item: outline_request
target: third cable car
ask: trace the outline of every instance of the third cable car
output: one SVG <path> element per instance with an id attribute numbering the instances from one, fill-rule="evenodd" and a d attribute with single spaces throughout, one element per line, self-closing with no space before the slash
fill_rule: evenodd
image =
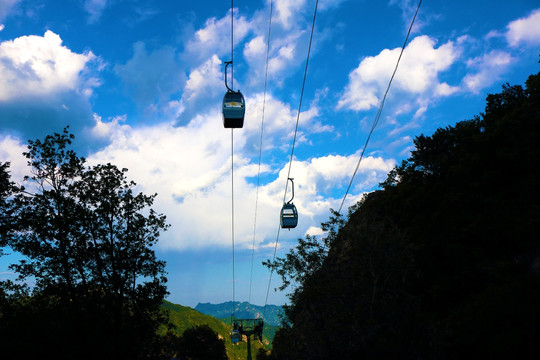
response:
<path id="1" fill-rule="evenodd" d="M 241 341 L 242 337 L 242 336 L 238 329 L 233 329 L 232 331 L 231 329 L 230 336 L 231 340 L 233 343 L 237 343 Z"/>

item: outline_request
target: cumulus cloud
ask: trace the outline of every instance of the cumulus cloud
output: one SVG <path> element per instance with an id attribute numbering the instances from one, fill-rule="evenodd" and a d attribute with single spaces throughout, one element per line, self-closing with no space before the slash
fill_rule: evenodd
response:
<path id="1" fill-rule="evenodd" d="M 10 135 L 0 136 L 0 162 L 10 162 L 10 166 L 9 171 L 11 176 L 11 180 L 16 182 L 22 180 L 25 175 L 28 175 L 27 162 L 26 158 L 21 154 L 27 151 L 27 145 L 22 143 L 19 139 Z"/>
<path id="2" fill-rule="evenodd" d="M 264 58 L 266 51 L 267 46 L 263 36 L 259 35 L 252 39 L 245 45 L 244 50 L 244 57 L 248 58 Z"/>
<path id="3" fill-rule="evenodd" d="M 191 102 L 203 95 L 208 98 L 209 93 L 213 93 L 217 96 L 219 88 L 219 93 L 223 93 L 224 81 L 224 76 L 221 70 L 221 62 L 217 55 L 214 55 L 207 61 L 190 73 L 185 87 L 183 97 L 187 102 Z"/>
<path id="4" fill-rule="evenodd" d="M 464 87 L 468 90 L 474 93 L 478 93 L 482 89 L 493 84 L 506 70 L 512 63 L 513 59 L 509 53 L 501 50 L 493 50 L 488 53 L 481 56 L 470 59 L 467 62 L 467 66 L 475 72 L 465 76 L 463 80 Z"/>
<path id="5" fill-rule="evenodd" d="M 231 35 L 230 20 L 231 22 L 230 10 L 228 14 L 219 19 L 213 17 L 207 20 L 202 28 L 197 30 L 192 38 L 186 44 L 186 51 L 184 55 L 185 59 L 191 63 L 196 59 L 200 61 L 204 61 L 214 55 L 230 57 Z M 234 39 L 235 43 L 239 43 L 243 41 L 247 35 L 251 32 L 254 26 L 252 22 L 246 19 L 246 16 L 238 16 L 238 9 L 234 9 Z"/>
<path id="6" fill-rule="evenodd" d="M 506 38 L 509 44 L 514 47 L 524 44 L 530 46 L 535 46 L 540 44 L 540 8 L 533 11 L 526 17 L 518 19 L 509 23 L 507 27 Z"/>
<path id="7" fill-rule="evenodd" d="M 221 115 L 218 107 L 193 119 L 188 126 L 176 127 L 166 123 L 136 128 L 125 124 L 125 119 L 96 120 L 95 133 L 111 137 L 116 140 L 100 151 L 87 157 L 90 164 L 110 162 L 129 169 L 129 177 L 138 183 L 139 189 L 147 193 L 159 193 L 155 205 L 156 210 L 165 213 L 173 227 L 161 237 L 160 245 L 166 248 L 189 249 L 230 246 L 231 204 L 231 134 L 229 130 L 221 128 Z M 347 156 L 332 155 L 318 157 L 303 161 L 294 159 L 292 166 L 296 193 L 295 202 L 301 214 L 299 229 L 304 232 L 317 225 L 328 216 L 328 208 L 339 206 L 344 189 L 336 184 L 346 184 L 358 159 L 358 153 Z M 252 243 L 256 186 L 255 181 L 258 169 L 257 158 L 248 158 L 251 136 L 259 131 L 257 124 L 246 121 L 246 127 L 240 132 L 235 132 L 234 178 L 235 190 L 235 241 L 240 248 L 249 248 Z M 278 224 L 288 167 L 288 154 L 284 153 L 280 159 L 263 159 L 261 170 L 264 178 L 259 189 L 257 231 L 257 246 L 270 242 Z M 385 178 L 385 174 L 395 165 L 393 160 L 370 156 L 365 158 L 360 168 L 352 194 L 348 200 L 348 204 L 358 199 L 363 192 L 370 190 Z M 268 122 L 269 141 L 265 138 L 266 147 L 271 143 L 278 144 L 279 133 L 294 126 L 294 112 L 283 104 L 269 96 L 268 114 L 283 114 L 289 121 Z"/>
<path id="8" fill-rule="evenodd" d="M 81 75 L 88 62 L 96 58 L 92 52 L 87 52 L 83 54 L 78 54 L 63 46 L 60 36 L 48 30 L 43 37 L 33 35 L 20 37 L 13 40 L 0 43 L 0 72 L 2 76 L 0 80 L 0 101 L 7 101 L 21 96 L 38 95 L 43 95 L 65 91 L 81 91 L 86 84 L 85 80 Z"/>
<path id="9" fill-rule="evenodd" d="M 281 23 L 286 29 L 290 28 L 294 22 L 292 20 L 297 18 L 297 14 L 304 8 L 306 4 L 306 0 L 276 0 L 275 5 L 276 16 L 277 22 Z"/>
<path id="10" fill-rule="evenodd" d="M 0 99 L 0 124 L 4 132 L 14 131 L 29 138 L 41 136 L 52 131 L 61 131 L 67 124 L 71 125 L 72 131 L 81 131 L 85 125 L 92 125 L 92 112 L 88 97 L 92 95 L 93 89 L 100 84 L 100 80 L 95 76 L 104 64 L 90 51 L 80 54 L 72 51 L 62 44 L 60 36 L 49 30 L 42 36 L 31 35 L 5 41 L 0 43 Z"/>
<path id="11" fill-rule="evenodd" d="M 274 3 L 274 15 L 275 19 L 274 21 L 282 26 L 286 29 L 290 29 L 295 26 L 299 17 L 305 14 L 312 14 L 314 9 L 314 3 L 308 2 L 305 0 L 276 0 Z M 323 11 L 337 7 L 346 0 L 320 0 L 318 6 L 318 10 Z"/>
<path id="12" fill-rule="evenodd" d="M 288 75 L 294 72 L 297 68 L 306 59 L 297 55 L 307 49 L 307 41 L 305 37 L 309 34 L 305 29 L 297 29 L 293 31 L 283 31 L 278 24 L 272 30 L 272 36 L 268 58 L 268 81 L 274 85 L 280 87 Z M 243 53 L 253 75 L 249 78 L 250 84 L 261 84 L 264 80 L 264 73 L 266 69 L 267 33 L 263 35 L 258 35 L 252 39 L 245 45 Z M 257 29 L 254 31 L 261 31 Z"/>
<path id="13" fill-rule="evenodd" d="M 459 49 L 450 41 L 436 48 L 436 40 L 425 35 L 414 38 L 405 49 L 397 72 L 393 82 L 392 87 L 411 94 L 421 94 L 431 91 L 440 96 L 448 95 L 458 90 L 445 83 L 440 83 L 438 77 L 440 73 L 446 70 L 452 65 L 459 55 Z M 364 58 L 355 70 L 349 74 L 349 81 L 338 103 L 338 109 L 344 108 L 357 111 L 369 109 L 378 105 L 383 93 L 386 88 L 391 75 L 395 67 L 401 48 L 385 49 L 375 56 Z"/>

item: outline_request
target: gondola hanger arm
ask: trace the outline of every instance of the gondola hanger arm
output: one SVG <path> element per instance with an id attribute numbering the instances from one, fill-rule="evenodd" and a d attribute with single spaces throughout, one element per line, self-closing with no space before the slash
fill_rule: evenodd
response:
<path id="1" fill-rule="evenodd" d="M 291 184 L 292 191 L 292 195 L 291 199 L 286 203 L 289 204 L 293 201 L 294 197 L 294 183 L 293 178 L 288 178 L 289 181 L 290 179 L 292 186 Z"/>
<path id="2" fill-rule="evenodd" d="M 225 85 L 228 91 L 231 92 L 235 92 L 230 88 L 229 88 L 227 80 L 227 67 L 232 64 L 232 61 L 228 61 L 226 62 L 225 63 L 225 69 L 224 73 L 225 75 L 224 79 L 225 81 Z"/>

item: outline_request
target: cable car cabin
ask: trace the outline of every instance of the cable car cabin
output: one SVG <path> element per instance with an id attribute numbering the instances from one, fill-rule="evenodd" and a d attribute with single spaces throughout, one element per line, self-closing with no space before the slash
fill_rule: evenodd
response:
<path id="1" fill-rule="evenodd" d="M 235 92 L 228 90 L 223 99 L 223 123 L 225 128 L 241 128 L 243 127 L 245 111 L 245 103 L 243 95 L 240 91 Z"/>
<path id="2" fill-rule="evenodd" d="M 231 340 L 233 343 L 237 343 L 241 341 L 242 337 L 241 333 L 236 329 L 232 329 L 230 333 Z"/>
<path id="3" fill-rule="evenodd" d="M 298 220 L 298 213 L 296 208 L 294 204 L 290 203 L 287 203 L 283 205 L 281 212 L 281 228 L 288 229 L 294 228 L 297 226 Z"/>

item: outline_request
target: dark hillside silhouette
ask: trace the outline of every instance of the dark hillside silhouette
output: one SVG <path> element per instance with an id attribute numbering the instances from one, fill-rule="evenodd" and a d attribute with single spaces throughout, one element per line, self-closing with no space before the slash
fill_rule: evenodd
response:
<path id="1" fill-rule="evenodd" d="M 529 76 L 525 87 L 504 85 L 501 94 L 488 95 L 485 113 L 437 131 L 431 136 L 420 135 L 414 140 L 415 148 L 410 158 L 394 169 L 379 190 L 367 195 L 350 213 L 344 226 L 337 217 L 330 220 L 340 229 L 324 239 L 330 248 L 325 259 L 315 258 L 313 270 L 302 274 L 299 290 L 291 294 L 291 305 L 285 309 L 291 325 L 277 332 L 271 357 L 278 359 L 386 359 L 528 358 L 536 355 L 540 324 L 540 192 L 538 188 L 540 173 L 540 74 Z M 270 264 L 286 280 L 297 276 L 298 267 L 293 266 L 305 244 L 320 250 L 310 241 L 302 241 L 296 250 Z M 309 257 L 307 261 L 302 268 L 309 268 Z"/>

